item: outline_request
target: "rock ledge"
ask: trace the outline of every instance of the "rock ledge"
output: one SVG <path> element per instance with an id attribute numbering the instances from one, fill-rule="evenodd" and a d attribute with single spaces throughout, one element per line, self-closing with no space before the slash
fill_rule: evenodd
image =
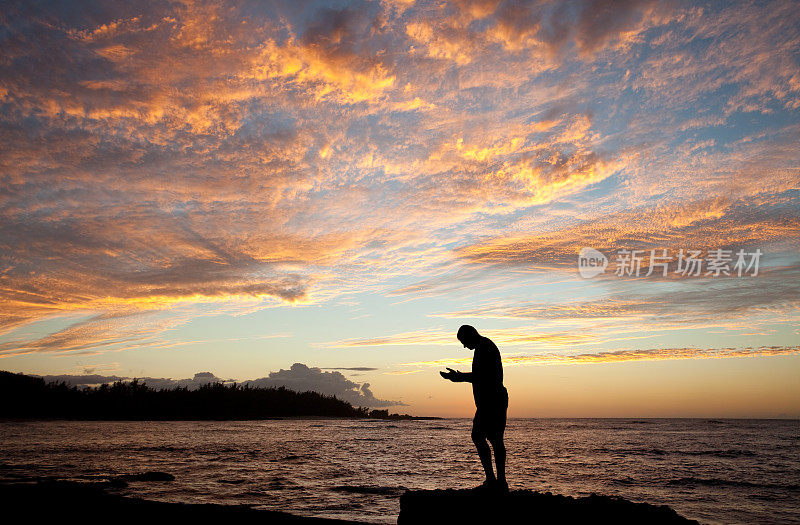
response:
<path id="1" fill-rule="evenodd" d="M 512 523 L 598 523 L 697 524 L 698 522 L 684 518 L 669 507 L 632 502 L 620 497 L 594 495 L 577 498 L 525 490 L 514 490 L 506 494 L 489 492 L 478 489 L 410 490 L 401 495 L 398 525 L 425 523 L 455 524 L 483 522 L 489 524 Z"/>

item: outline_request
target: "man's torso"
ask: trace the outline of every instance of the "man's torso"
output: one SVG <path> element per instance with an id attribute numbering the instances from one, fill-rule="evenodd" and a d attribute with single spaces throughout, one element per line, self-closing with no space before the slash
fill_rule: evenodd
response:
<path id="1" fill-rule="evenodd" d="M 506 405 L 508 401 L 507 392 L 503 384 L 503 374 L 500 353 L 496 346 L 490 339 L 483 337 L 475 349 L 472 365 L 472 385 L 475 402 L 478 409 L 484 408 L 489 409 Z"/>

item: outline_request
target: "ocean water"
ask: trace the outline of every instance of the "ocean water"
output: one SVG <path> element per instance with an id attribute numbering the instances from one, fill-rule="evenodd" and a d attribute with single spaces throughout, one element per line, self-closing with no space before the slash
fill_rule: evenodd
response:
<path id="1" fill-rule="evenodd" d="M 393 524 L 399 511 L 399 497 L 406 488 L 461 488 L 479 485 L 483 474 L 470 439 L 470 419 L 390 422 L 369 420 L 295 419 L 290 420 L 219 422 L 0 422 L 0 479 L 37 475 L 73 478 L 157 471 L 175 474 L 174 482 L 133 482 L 119 493 L 163 501 L 247 504 L 309 516 L 330 517 Z M 506 433 L 509 486 L 578 496 L 593 493 L 622 496 L 630 500 L 669 505 L 683 515 L 707 523 L 800 523 L 800 421 L 762 420 L 636 419 L 511 419 Z"/>

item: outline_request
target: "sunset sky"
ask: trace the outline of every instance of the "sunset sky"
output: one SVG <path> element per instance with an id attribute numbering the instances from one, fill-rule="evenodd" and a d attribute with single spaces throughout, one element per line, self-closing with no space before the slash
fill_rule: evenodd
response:
<path id="1" fill-rule="evenodd" d="M 2 1 L 0 18 L 0 369 L 42 375 L 91 375 L 185 379 L 200 371 L 239 381 L 260 378 L 298 363 L 342 374 L 380 399 L 403 402 L 391 410 L 422 415 L 467 416 L 474 410 L 468 385 L 447 383 L 436 372 L 447 366 L 468 370 L 471 355 L 454 337 L 460 324 L 471 324 L 495 341 L 502 353 L 512 416 L 613 416 L 800 417 L 800 12 L 796 2 L 714 3 L 610 1 L 528 2 L 483 1 L 265 2 L 266 1 Z M 647 256 L 640 276 L 615 274 L 617 251 L 625 249 L 683 251 L 762 251 L 757 275 L 691 276 L 657 270 L 647 277 Z M 593 247 L 611 259 L 606 272 L 586 280 L 578 274 L 578 251 Z"/>

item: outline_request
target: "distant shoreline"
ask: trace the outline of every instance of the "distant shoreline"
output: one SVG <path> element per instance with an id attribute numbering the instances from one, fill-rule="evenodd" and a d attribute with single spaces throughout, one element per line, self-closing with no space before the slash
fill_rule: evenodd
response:
<path id="1" fill-rule="evenodd" d="M 417 421 L 455 419 L 460 418 L 449 418 L 433 416 L 414 416 L 390 418 L 376 418 L 352 416 L 286 416 L 282 417 L 271 417 L 240 419 L 236 418 L 202 419 L 166 419 L 162 418 L 158 419 L 148 418 L 126 419 L 114 419 L 104 418 L 100 419 L 84 418 L 44 417 L 0 417 L 0 422 L 69 421 L 78 422 L 82 421 L 91 422 L 211 422 L 234 421 L 246 422 L 247 421 L 284 421 L 307 420 L 348 420 L 371 421 L 389 422 L 404 421 Z"/>
<path id="2" fill-rule="evenodd" d="M 82 388 L 64 383 L 46 382 L 42 378 L 0 371 L 0 399 L 14 399 L 15 403 L 3 403 L 0 407 L 0 419 L 39 420 L 114 421 L 208 421 L 269 420 L 304 417 L 324 417 L 399 421 L 404 420 L 420 420 L 419 416 L 391 413 L 386 409 L 354 406 L 345 400 L 311 391 L 299 392 L 282 387 L 253 387 L 246 385 L 210 383 L 193 390 L 186 387 L 155 389 L 135 380 Z"/>
<path id="3" fill-rule="evenodd" d="M 471 420 L 472 416 L 451 417 L 441 416 L 411 416 L 396 418 L 374 418 L 355 416 L 342 416 L 304 415 L 302 416 L 282 416 L 242 419 L 238 418 L 202 419 L 110 419 L 106 418 L 98 419 L 82 418 L 82 419 L 58 417 L 8 417 L 0 416 L 0 422 L 27 421 L 105 421 L 122 422 L 155 421 L 191 422 L 200 421 L 253 421 L 320 420 L 363 420 L 382 421 Z M 508 421 L 553 420 L 571 420 L 578 421 L 582 420 L 629 421 L 647 420 L 660 421 L 669 420 L 706 421 L 710 423 L 721 422 L 750 421 L 765 421 L 800 422 L 800 418 L 742 418 L 674 417 L 557 417 L 508 417 Z"/>

